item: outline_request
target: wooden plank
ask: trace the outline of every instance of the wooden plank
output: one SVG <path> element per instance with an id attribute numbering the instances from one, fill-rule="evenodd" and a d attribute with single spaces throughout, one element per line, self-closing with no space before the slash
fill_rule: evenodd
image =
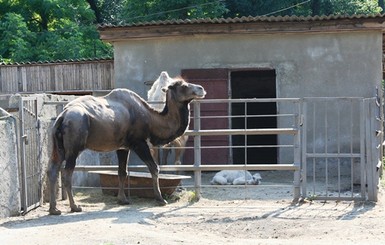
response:
<path id="1" fill-rule="evenodd" d="M 113 88 L 113 60 L 107 60 L 103 61 L 66 62 L 60 63 L 44 63 L 13 65 L 0 65 L 0 78 L 1 84 L 0 89 L 0 93 L 34 92 L 51 91 L 78 91 L 109 90 Z"/>

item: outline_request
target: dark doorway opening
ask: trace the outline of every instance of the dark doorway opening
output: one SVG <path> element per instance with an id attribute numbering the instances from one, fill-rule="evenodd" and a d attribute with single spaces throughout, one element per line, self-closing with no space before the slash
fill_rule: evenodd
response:
<path id="1" fill-rule="evenodd" d="M 235 135 L 232 138 L 233 151 L 232 149 L 233 159 L 233 163 L 238 164 L 242 164 L 246 162 L 249 164 L 265 164 L 277 163 L 277 135 L 255 135 L 251 136 Z M 249 70 L 245 71 L 232 71 L 230 75 L 231 87 L 231 93 L 232 99 L 259 98 L 276 98 L 276 75 L 275 70 Z M 276 102 L 262 102 L 260 103 L 233 103 L 231 107 L 231 112 L 232 116 L 231 123 L 233 129 L 273 128 L 277 128 L 277 118 L 274 116 L 267 116 L 277 114 Z M 252 117 L 252 115 L 267 115 L 262 117 Z M 246 142 L 248 147 L 244 147 Z"/>

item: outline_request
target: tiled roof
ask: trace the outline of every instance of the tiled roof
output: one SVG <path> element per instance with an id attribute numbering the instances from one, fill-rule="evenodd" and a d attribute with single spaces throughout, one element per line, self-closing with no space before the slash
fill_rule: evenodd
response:
<path id="1" fill-rule="evenodd" d="M 112 25 L 106 24 L 98 27 L 100 37 L 103 41 L 112 42 L 131 40 L 137 40 L 163 38 L 172 38 L 180 36 L 205 35 L 232 35 L 236 34 L 240 35 L 257 34 L 290 33 L 309 33 L 353 31 L 385 31 L 385 15 L 375 14 L 377 15 L 349 15 L 311 16 L 265 16 L 233 18 L 216 18 L 210 19 L 206 18 L 200 19 L 172 20 L 131 23 L 129 24 Z"/>
<path id="2" fill-rule="evenodd" d="M 49 65 L 49 64 L 68 63 L 91 62 L 106 61 L 113 60 L 113 58 L 111 57 L 107 57 L 103 58 L 85 58 L 77 59 L 61 60 L 48 61 L 50 60 L 43 61 L 39 61 L 23 62 L 7 63 L 9 62 L 0 62 L 0 66 L 5 66 L 30 65 L 38 65 L 45 64 Z"/>
<path id="3" fill-rule="evenodd" d="M 382 19 L 383 22 L 385 15 L 377 14 L 371 15 L 340 15 L 318 16 L 255 16 L 257 17 L 250 16 L 246 17 L 226 18 L 204 18 L 194 19 L 176 20 L 178 19 L 160 21 L 140 22 L 124 24 L 120 24 L 116 25 L 108 24 L 99 25 L 99 29 L 109 28 L 130 27 L 160 26 L 165 25 L 177 25 L 200 24 L 224 24 L 239 23 L 262 22 L 306 22 L 319 21 L 342 20 L 346 19 L 355 20 L 353 19 L 359 20 Z"/>

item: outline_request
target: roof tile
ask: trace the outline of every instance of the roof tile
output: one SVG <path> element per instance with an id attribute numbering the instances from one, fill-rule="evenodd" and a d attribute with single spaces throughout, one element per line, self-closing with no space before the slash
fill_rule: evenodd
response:
<path id="1" fill-rule="evenodd" d="M 200 24 L 206 24 L 213 23 L 211 24 L 234 23 L 261 22 L 299 22 L 332 20 L 355 19 L 363 19 L 380 18 L 384 18 L 385 15 L 377 14 L 372 14 L 370 15 L 334 15 L 324 16 L 326 15 L 318 16 L 253 16 L 246 16 L 231 18 L 209 18 L 187 19 L 183 20 L 179 19 L 165 20 L 158 21 L 140 22 L 131 23 L 114 25 L 112 24 L 105 24 L 99 25 L 99 28 L 104 29 L 104 28 L 125 27 L 139 27 L 148 26 L 171 25 Z"/>

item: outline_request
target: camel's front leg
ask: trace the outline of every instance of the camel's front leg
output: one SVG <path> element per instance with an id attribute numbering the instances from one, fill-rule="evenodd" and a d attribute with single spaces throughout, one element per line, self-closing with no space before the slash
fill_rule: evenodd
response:
<path id="1" fill-rule="evenodd" d="M 132 148 L 141 159 L 147 165 L 152 176 L 154 192 L 156 201 L 161 205 L 166 205 L 167 201 L 163 199 L 160 189 L 159 184 L 159 170 L 160 172 L 159 166 L 154 160 L 151 155 L 150 150 L 146 142 L 144 141 L 139 143 L 138 143 Z"/>
<path id="2" fill-rule="evenodd" d="M 129 195 L 127 199 L 124 189 L 127 176 L 127 160 L 129 155 L 129 151 L 127 150 L 117 150 L 117 155 L 119 164 L 118 173 L 119 183 L 118 202 L 119 204 L 124 205 L 130 204 L 130 200 Z"/>
<path id="3" fill-rule="evenodd" d="M 68 196 L 70 207 L 72 212 L 81 212 L 82 210 L 82 208 L 80 206 L 76 205 L 73 197 L 72 188 L 72 177 L 74 169 L 74 167 L 69 167 L 71 168 L 65 168 L 62 172 L 64 179 L 64 185 Z M 68 164 L 67 162 L 66 165 Z"/>
<path id="4" fill-rule="evenodd" d="M 59 171 L 60 167 L 60 163 L 56 163 L 51 160 L 50 163 L 47 173 L 49 183 L 50 201 L 49 214 L 54 215 L 60 215 L 61 213 L 61 211 L 56 208 L 56 184 Z"/>

